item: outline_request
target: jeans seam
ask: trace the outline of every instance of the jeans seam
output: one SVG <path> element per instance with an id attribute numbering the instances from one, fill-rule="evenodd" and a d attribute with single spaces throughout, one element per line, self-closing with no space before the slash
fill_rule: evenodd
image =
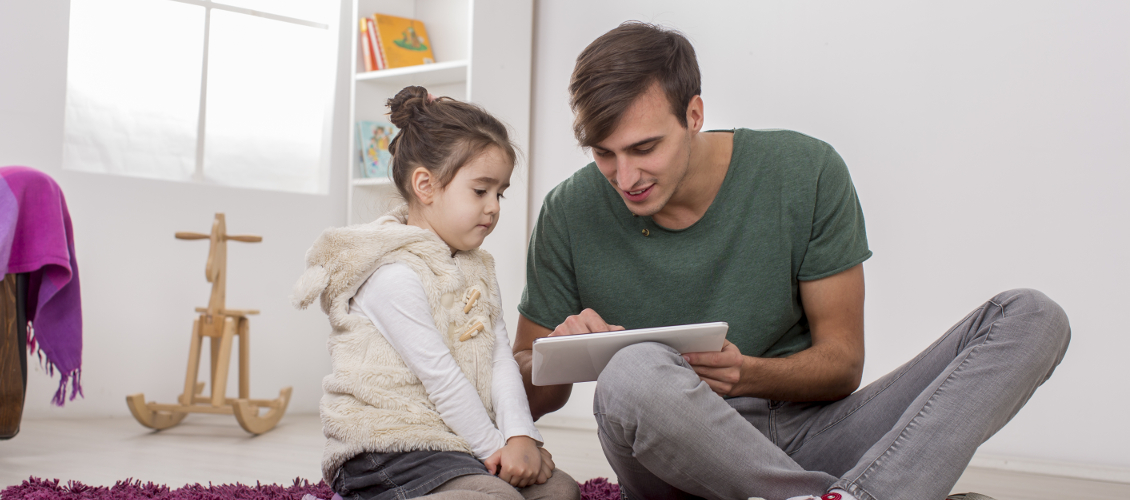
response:
<path id="1" fill-rule="evenodd" d="M 768 437 L 774 446 L 780 447 L 777 439 L 776 424 L 776 410 L 771 400 L 768 404 Z"/>
<path id="2" fill-rule="evenodd" d="M 843 421 L 861 409 L 874 399 L 883 393 L 903 377 L 908 372 L 921 361 L 927 358 L 926 354 L 930 352 L 942 344 L 937 342 L 917 356 L 911 365 L 904 370 L 897 376 L 893 378 L 884 386 L 854 408 L 823 428 L 810 435 L 806 435 L 805 439 L 798 444 L 792 452 L 786 452 L 790 456 L 799 452 L 807 442 L 830 430 Z M 958 325 L 965 323 L 968 319 L 984 309 L 983 307 L 972 311 L 956 324 Z M 947 337 L 956 331 L 956 327 L 950 329 L 943 338 Z M 993 303 L 990 299 L 989 303 Z"/>
<path id="3" fill-rule="evenodd" d="M 383 467 L 376 470 L 381 476 L 383 482 L 388 485 L 389 489 L 399 489 L 400 485 L 393 481 L 391 477 L 388 474 L 386 470 L 385 471 Z"/>
<path id="4" fill-rule="evenodd" d="M 833 484 L 832 488 L 839 488 L 847 491 L 857 498 L 857 500 L 876 500 L 872 494 L 860 485 L 854 483 L 841 485 L 837 484 Z"/>
<path id="5" fill-rule="evenodd" d="M 922 416 L 924 411 L 930 406 L 934 398 L 937 394 L 951 379 L 956 374 L 964 368 L 969 361 L 977 347 L 984 345 L 990 341 L 990 337 L 993 329 L 1000 320 L 994 321 L 988 326 L 984 341 L 970 349 L 966 354 L 959 365 L 948 375 L 945 381 L 934 390 L 934 392 L 919 411 L 902 429 L 899 434 L 888 448 L 881 455 L 877 457 L 861 472 L 853 479 L 842 478 L 841 481 L 865 491 L 856 481 L 860 481 L 874 469 L 876 463 L 884 457 L 890 454 L 894 444 L 904 435 L 914 422 Z M 1003 306 L 991 301 L 987 301 L 1001 309 L 1001 320 L 1005 317 Z"/>

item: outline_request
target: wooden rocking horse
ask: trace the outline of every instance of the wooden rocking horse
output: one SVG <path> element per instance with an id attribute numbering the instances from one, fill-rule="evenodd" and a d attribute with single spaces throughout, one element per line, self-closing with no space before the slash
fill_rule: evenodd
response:
<path id="1" fill-rule="evenodd" d="M 241 427 L 252 434 L 261 434 L 274 428 L 286 410 L 292 391 L 291 387 L 281 388 L 278 399 L 268 400 L 249 399 L 249 325 L 247 316 L 258 314 L 257 310 L 225 309 L 226 241 L 261 242 L 261 236 L 226 234 L 224 214 L 216 213 L 210 235 L 190 232 L 176 232 L 176 239 L 210 239 L 210 249 L 205 271 L 207 280 L 213 284 L 208 308 L 195 308 L 200 316 L 194 321 L 184 391 L 178 399 L 180 404 L 146 403 L 142 393 L 127 396 L 127 403 L 134 417 L 144 426 L 159 430 L 177 425 L 190 413 L 233 414 Z M 233 340 L 237 335 L 239 339 L 239 398 L 225 398 Z M 211 396 L 202 395 L 204 383 L 197 381 L 203 337 L 210 337 L 211 357 Z M 267 412 L 260 417 L 260 408 L 268 408 Z"/>

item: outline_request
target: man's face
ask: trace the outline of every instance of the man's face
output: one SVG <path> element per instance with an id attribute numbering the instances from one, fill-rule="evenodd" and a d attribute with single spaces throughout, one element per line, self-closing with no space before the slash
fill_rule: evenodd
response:
<path id="1" fill-rule="evenodd" d="M 630 211 L 639 216 L 651 216 L 661 211 L 677 192 L 689 168 L 691 140 L 697 129 L 682 126 L 671 110 L 669 102 L 658 84 L 653 84 L 649 90 L 637 98 L 624 114 L 611 135 L 591 148 L 598 168 L 618 192 Z"/>

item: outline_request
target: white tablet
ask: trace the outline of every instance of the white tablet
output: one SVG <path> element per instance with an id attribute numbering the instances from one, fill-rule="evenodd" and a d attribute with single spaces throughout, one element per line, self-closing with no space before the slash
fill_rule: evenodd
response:
<path id="1" fill-rule="evenodd" d="M 696 352 L 721 351 L 729 325 L 724 322 L 683 325 L 543 338 L 536 339 L 533 344 L 532 384 L 539 386 L 594 381 L 615 353 L 623 347 L 640 342 L 658 342 L 673 347 L 681 353 Z"/>

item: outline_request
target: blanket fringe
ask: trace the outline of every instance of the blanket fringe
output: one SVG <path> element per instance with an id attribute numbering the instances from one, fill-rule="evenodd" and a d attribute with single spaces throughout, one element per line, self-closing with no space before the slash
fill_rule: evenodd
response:
<path id="1" fill-rule="evenodd" d="M 71 393 L 69 401 L 73 401 L 76 397 L 81 396 L 85 398 L 81 385 L 81 368 L 76 368 L 68 372 L 64 372 L 60 371 L 60 378 L 59 385 L 52 399 L 52 404 L 61 408 L 68 400 L 66 397 L 68 381 L 71 385 Z M 33 353 L 37 355 L 41 366 L 49 376 L 53 377 L 57 368 L 50 360 L 45 358 L 43 351 L 37 342 L 32 323 L 30 321 L 27 326 L 27 344 L 28 352 Z"/>
<path id="2" fill-rule="evenodd" d="M 60 381 L 59 386 L 51 402 L 56 406 L 63 407 L 66 400 L 67 382 L 71 381 L 71 395 L 68 401 L 73 401 L 77 396 L 81 396 L 85 397 L 82 391 L 80 382 L 81 374 L 81 369 L 76 368 L 70 372 L 64 373 L 60 371 Z"/>

